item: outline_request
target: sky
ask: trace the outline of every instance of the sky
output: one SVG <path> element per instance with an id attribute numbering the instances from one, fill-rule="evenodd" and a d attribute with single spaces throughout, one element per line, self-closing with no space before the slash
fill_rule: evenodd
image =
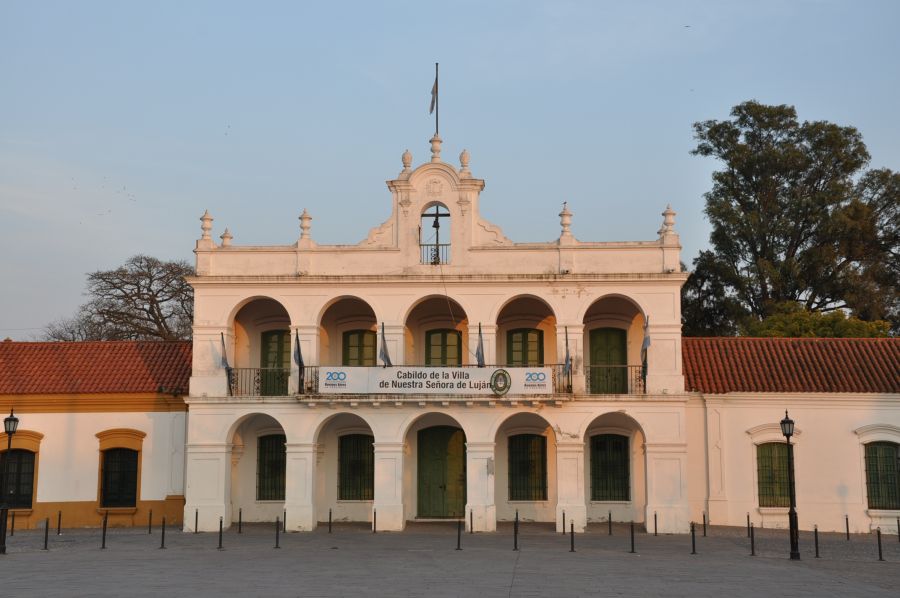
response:
<path id="1" fill-rule="evenodd" d="M 0 338 L 36 339 L 48 322 L 72 315 L 82 302 L 87 272 L 116 267 L 135 253 L 190 261 L 204 209 L 214 216 L 214 238 L 228 225 L 237 244 L 293 244 L 299 236 L 298 217 L 305 207 L 313 217 L 312 236 L 320 244 L 359 242 L 390 214 L 391 196 L 384 183 L 400 173 L 402 152 L 409 148 L 416 164 L 426 161 L 434 123 L 428 112 L 435 61 L 440 63 L 440 124 L 444 160 L 456 164 L 460 150 L 469 149 L 473 176 L 486 180 L 480 211 L 515 242 L 548 241 L 558 237 L 561 202 L 569 201 L 576 238 L 589 241 L 654 240 L 667 203 L 675 209 L 687 264 L 707 245 L 710 228 L 702 210 L 716 161 L 694 156 L 693 122 L 727 118 L 732 107 L 747 100 L 796 106 L 800 120 L 825 120 L 859 128 L 872 155 L 871 166 L 900 170 L 900 35 L 900 2 L 868 0 L 584 1 L 327 2 L 1 1 L 0 10 Z"/>

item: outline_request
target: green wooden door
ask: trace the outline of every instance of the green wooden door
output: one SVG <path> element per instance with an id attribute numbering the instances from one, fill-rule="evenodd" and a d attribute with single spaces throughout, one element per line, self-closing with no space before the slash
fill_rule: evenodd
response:
<path id="1" fill-rule="evenodd" d="M 455 518 L 464 516 L 466 497 L 465 437 L 461 429 L 448 426 L 436 426 L 420 430 L 418 434 L 418 464 L 417 468 L 418 486 L 418 518 Z"/>
<path id="2" fill-rule="evenodd" d="M 590 331 L 590 391 L 595 394 L 622 394 L 628 392 L 626 340 L 627 334 L 625 330 L 614 328 L 600 328 Z"/>
<path id="3" fill-rule="evenodd" d="M 287 395 L 290 366 L 290 336 L 289 331 L 281 330 L 263 332 L 261 336 L 260 394 L 264 396 L 278 396 Z"/>

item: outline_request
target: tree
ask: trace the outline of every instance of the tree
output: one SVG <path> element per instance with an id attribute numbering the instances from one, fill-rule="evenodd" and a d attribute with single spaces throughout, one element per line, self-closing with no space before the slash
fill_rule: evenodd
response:
<path id="1" fill-rule="evenodd" d="M 869 322 L 855 317 L 849 317 L 842 311 L 835 311 L 827 313 L 809 311 L 799 304 L 780 304 L 775 313 L 760 321 L 749 320 L 744 331 L 746 335 L 760 337 L 814 337 L 867 338 L 888 336 L 890 326 L 888 322 L 881 320 Z"/>
<path id="2" fill-rule="evenodd" d="M 713 174 L 713 187 L 706 195 L 706 214 L 712 224 L 711 249 L 700 253 L 684 292 L 685 333 L 732 334 L 772 315 L 785 303 L 797 304 L 811 312 L 845 311 L 866 321 L 888 319 L 896 331 L 900 325 L 900 277 L 898 231 L 898 204 L 900 200 L 900 175 L 887 170 L 864 171 L 870 157 L 858 130 L 823 121 L 799 123 L 793 106 L 767 106 L 751 100 L 732 108 L 732 120 L 697 122 L 693 127 L 698 144 L 692 154 L 720 159 L 725 167 Z M 699 326 L 687 318 L 700 315 Z"/>
<path id="3" fill-rule="evenodd" d="M 162 261 L 145 255 L 136 255 L 114 270 L 92 272 L 88 275 L 87 294 L 91 299 L 81 306 L 74 317 L 49 324 L 44 331 L 44 338 L 48 340 L 76 341 L 81 340 L 177 340 L 191 338 L 193 310 L 193 292 L 185 277 L 195 274 L 193 268 L 185 261 Z"/>

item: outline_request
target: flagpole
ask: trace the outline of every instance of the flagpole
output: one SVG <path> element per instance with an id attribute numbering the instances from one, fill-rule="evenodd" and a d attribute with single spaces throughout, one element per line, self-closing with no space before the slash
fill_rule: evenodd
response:
<path id="1" fill-rule="evenodd" d="M 435 88 L 436 92 L 435 97 L 435 137 L 439 136 L 439 96 L 438 73 L 438 64 L 436 61 L 435 66 Z"/>

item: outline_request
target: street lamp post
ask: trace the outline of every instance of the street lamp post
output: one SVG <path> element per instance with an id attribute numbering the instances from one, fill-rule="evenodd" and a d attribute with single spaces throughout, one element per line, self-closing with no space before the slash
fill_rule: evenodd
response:
<path id="1" fill-rule="evenodd" d="M 790 440 L 794 432 L 794 421 L 790 419 L 786 409 L 785 417 L 780 423 L 782 432 L 786 439 L 787 446 L 788 466 L 788 475 L 790 502 L 789 513 L 790 553 L 790 560 L 800 560 L 799 545 L 799 530 L 796 509 L 796 499 L 793 455 L 792 446 Z"/>
<path id="2" fill-rule="evenodd" d="M 6 541 L 8 512 L 9 508 L 7 487 L 9 463 L 11 459 L 11 452 L 12 438 L 16 431 L 19 421 L 14 415 L 12 408 L 10 415 L 4 419 L 4 430 L 7 436 L 7 449 L 5 454 L 3 471 L 0 480 L 0 513 L 0 554 L 6 554 Z"/>

